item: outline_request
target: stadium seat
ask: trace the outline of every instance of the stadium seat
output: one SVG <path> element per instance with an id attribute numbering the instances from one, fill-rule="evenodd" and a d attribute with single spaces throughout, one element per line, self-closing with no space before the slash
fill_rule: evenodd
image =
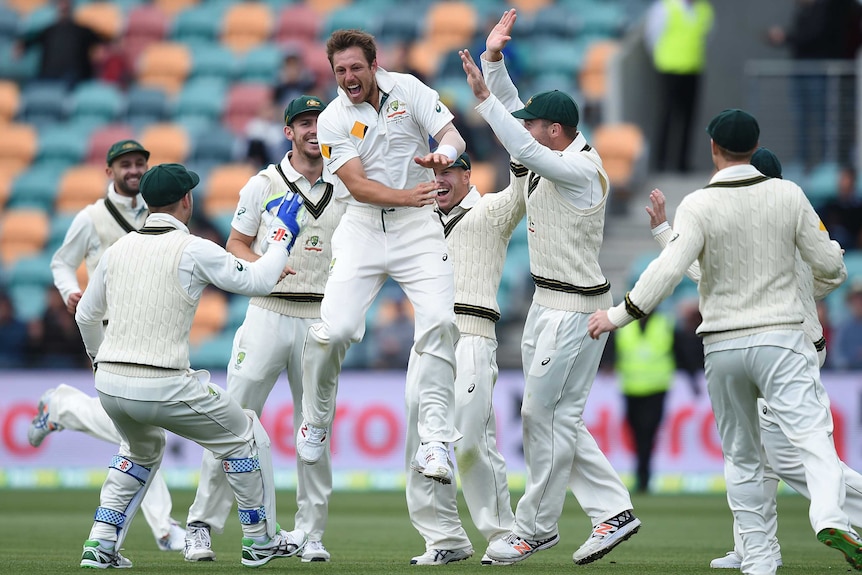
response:
<path id="1" fill-rule="evenodd" d="M 349 4 L 328 12 L 324 17 L 323 25 L 320 32 L 320 38 L 328 38 L 333 31 L 340 29 L 360 29 L 376 36 L 379 30 L 380 18 L 376 13 L 367 9 L 367 7 L 356 4 Z"/>
<path id="2" fill-rule="evenodd" d="M 249 297 L 238 295 L 233 295 L 230 299 L 226 329 L 229 333 L 233 334 L 240 326 L 244 321 L 250 301 Z"/>
<path id="3" fill-rule="evenodd" d="M 49 237 L 44 251 L 50 254 L 55 253 L 57 249 L 61 246 L 76 214 L 74 213 L 56 213 L 51 217 Z"/>
<path id="4" fill-rule="evenodd" d="M 20 15 L 25 16 L 36 10 L 47 7 L 48 3 L 48 0 L 6 0 L 5 4 Z"/>
<path id="5" fill-rule="evenodd" d="M 189 337 L 189 341 L 192 346 L 198 345 L 204 340 L 219 334 L 225 325 L 228 316 L 227 297 L 223 291 L 213 288 L 207 288 L 203 292 L 193 320 Z"/>
<path id="6" fill-rule="evenodd" d="M 273 85 L 277 83 L 284 56 L 284 52 L 276 45 L 272 43 L 264 43 L 250 49 L 238 58 L 240 63 L 238 67 L 237 78 L 239 82 L 258 82 Z"/>
<path id="7" fill-rule="evenodd" d="M 191 365 L 201 369 L 222 370 L 227 366 L 230 360 L 234 336 L 236 334 L 229 332 L 223 332 L 209 337 L 190 347 L 189 357 Z"/>
<path id="8" fill-rule="evenodd" d="M 224 109 L 227 84 L 226 80 L 218 78 L 207 77 L 190 80 L 186 82 L 178 95 L 175 104 L 173 118 L 174 122 L 183 123 L 190 118 L 196 118 L 211 124 L 221 118 Z"/>
<path id="9" fill-rule="evenodd" d="M 618 2 L 602 2 L 596 1 L 589 8 L 576 12 L 581 22 L 582 28 L 582 32 L 587 35 L 600 36 L 608 37 L 608 38 L 621 36 L 625 28 L 627 20 L 624 8 Z"/>
<path id="10" fill-rule="evenodd" d="M 517 9 L 519 14 L 532 14 L 546 7 L 552 3 L 552 0 L 510 0 L 509 4 L 513 7 Z"/>
<path id="11" fill-rule="evenodd" d="M 67 89 L 64 83 L 57 81 L 38 80 L 40 81 L 29 82 L 24 89 L 22 96 L 24 107 L 22 118 L 27 122 L 40 126 L 65 120 L 67 113 Z"/>
<path id="12" fill-rule="evenodd" d="M 117 121 L 125 111 L 124 94 L 113 84 L 96 80 L 79 83 L 71 93 L 71 102 L 70 119 L 75 120 L 88 118 L 102 124 Z"/>
<path id="13" fill-rule="evenodd" d="M 151 4 L 143 4 L 134 8 L 128 13 L 127 26 L 122 38 L 124 50 L 130 55 L 130 61 L 137 61 L 137 57 L 145 51 L 146 47 L 153 43 L 162 41 L 166 38 L 170 24 L 167 15 L 159 8 Z"/>
<path id="14" fill-rule="evenodd" d="M 105 196 L 107 179 L 104 166 L 80 165 L 71 168 L 64 172 L 60 180 L 58 192 L 55 200 L 54 209 L 56 213 L 76 213 L 88 205 Z"/>
<path id="15" fill-rule="evenodd" d="M 840 167 L 837 163 L 829 162 L 824 162 L 817 165 L 811 170 L 806 179 L 804 190 L 807 197 L 813 205 L 818 206 L 831 199 L 837 195 L 839 182 Z"/>
<path id="16" fill-rule="evenodd" d="M 0 78 L 19 82 L 23 84 L 31 81 L 35 78 L 39 67 L 40 54 L 40 50 L 36 47 L 26 50 L 24 54 L 19 56 L 15 50 L 16 43 L 10 39 L 5 41 L 0 41 Z"/>
<path id="17" fill-rule="evenodd" d="M 50 263 L 52 254 L 44 251 L 30 256 L 23 256 L 16 260 L 9 270 L 6 276 L 6 283 L 10 286 L 22 286 L 27 285 L 35 288 L 41 290 L 53 285 L 53 276 L 50 267 Z"/>
<path id="18" fill-rule="evenodd" d="M 2 211 L 11 193 L 12 183 L 14 180 L 16 174 L 12 170 L 0 167 L 0 211 Z"/>
<path id="19" fill-rule="evenodd" d="M 602 157 L 602 161 L 612 186 L 628 186 L 632 180 L 639 162 L 643 163 L 645 148 L 645 139 L 638 125 L 626 123 L 618 124 L 602 124 L 596 127 L 593 133 L 593 145 Z"/>
<path id="20" fill-rule="evenodd" d="M 0 259 L 6 269 L 22 257 L 38 255 L 45 246 L 49 233 L 49 217 L 43 210 L 35 209 L 11 209 L 5 211 L 0 217 Z"/>
<path id="21" fill-rule="evenodd" d="M 581 68 L 586 48 L 582 41 L 551 37 L 534 40 L 531 44 L 528 57 L 524 59 L 524 73 L 536 76 L 542 74 L 557 73 L 566 75 L 575 80 Z"/>
<path id="22" fill-rule="evenodd" d="M 381 45 L 406 42 L 409 43 L 414 41 L 420 36 L 420 20 L 414 12 L 409 10 L 388 10 L 379 16 L 380 20 L 378 35 Z"/>
<path id="23" fill-rule="evenodd" d="M 74 20 L 78 23 L 94 30 L 103 36 L 110 38 L 116 38 L 122 33 L 124 26 L 124 19 L 121 7 L 112 2 L 90 2 L 77 6 L 74 11 Z"/>
<path id="24" fill-rule="evenodd" d="M 21 123 L 0 124 L 0 170 L 14 175 L 26 169 L 32 162 L 36 156 L 38 148 L 38 134 L 34 126 Z"/>
<path id="25" fill-rule="evenodd" d="M 70 166 L 82 162 L 86 156 L 90 133 L 88 128 L 81 129 L 78 125 L 67 123 L 47 127 L 39 132 L 39 143 L 36 161 L 51 164 Z"/>
<path id="26" fill-rule="evenodd" d="M 573 39 L 580 31 L 582 25 L 576 13 L 557 2 L 541 8 L 532 14 L 530 25 L 531 39 L 538 40 L 552 38 Z"/>
<path id="27" fill-rule="evenodd" d="M 237 163 L 238 164 L 227 164 L 215 167 L 209 174 L 204 197 L 204 212 L 207 216 L 212 217 L 221 213 L 231 213 L 235 210 L 239 196 L 239 191 L 258 170 L 249 165 Z"/>
<path id="28" fill-rule="evenodd" d="M 243 134 L 248 121 L 257 115 L 265 104 L 272 99 L 272 87 L 262 83 L 243 83 L 231 86 L 228 92 L 223 119 L 224 124 L 236 134 Z"/>
<path id="29" fill-rule="evenodd" d="M 192 67 L 188 81 L 192 81 L 201 78 L 216 78 L 226 81 L 231 81 L 236 77 L 239 71 L 239 62 L 233 51 L 218 42 L 198 42 L 191 45 L 192 61 Z M 270 72 L 270 77 L 274 73 Z"/>
<path id="30" fill-rule="evenodd" d="M 12 122 L 16 117 L 21 106 L 21 101 L 20 88 L 16 82 L 9 80 L 0 80 L 0 124 L 4 124 Z"/>
<path id="31" fill-rule="evenodd" d="M 313 10 L 319 14 L 324 15 L 342 7 L 346 4 L 350 4 L 350 0 L 305 0 L 305 3 Z"/>
<path id="32" fill-rule="evenodd" d="M 191 70 L 191 55 L 187 45 L 173 42 L 157 42 L 149 45 L 141 55 L 138 64 L 137 80 L 140 86 L 159 88 L 171 95 L 177 95 Z"/>
<path id="33" fill-rule="evenodd" d="M 298 3 L 282 8 L 278 14 L 274 36 L 274 41 L 279 45 L 290 42 L 308 43 L 317 41 L 322 24 L 322 16 L 313 10 L 305 3 Z"/>
<path id="34" fill-rule="evenodd" d="M 169 38 L 173 41 L 187 44 L 194 46 L 199 43 L 212 43 L 218 41 L 221 13 L 217 6 L 207 3 L 207 4 L 187 7 L 175 15 L 172 21 L 169 34 Z"/>
<path id="35" fill-rule="evenodd" d="M 330 63 L 326 54 L 325 45 L 322 43 L 307 43 L 300 46 L 302 53 L 302 58 L 306 66 L 313 74 L 318 84 L 325 85 L 333 83 L 334 79 L 332 68 Z"/>
<path id="36" fill-rule="evenodd" d="M 461 48 L 471 45 L 473 38 L 477 31 L 477 13 L 475 8 L 468 2 L 451 1 L 432 4 L 426 13 L 425 20 L 426 31 L 424 37 L 435 47 L 437 52 Z"/>
<path id="37" fill-rule="evenodd" d="M 162 122 L 168 119 L 170 112 L 170 105 L 167 94 L 163 89 L 156 87 L 145 87 L 133 85 L 128 92 L 127 97 L 126 120 L 131 126 L 142 127 L 148 124 Z"/>
<path id="38" fill-rule="evenodd" d="M 152 0 L 153 5 L 165 13 L 170 18 L 175 17 L 178 13 L 191 7 L 196 6 L 199 2 L 199 0 Z"/>
<path id="39" fill-rule="evenodd" d="M 586 103 L 599 103 L 605 96 L 607 89 L 606 76 L 610 60 L 619 49 L 619 42 L 612 40 L 593 42 L 587 47 L 582 67 L 579 73 L 578 81 L 581 93 Z"/>
<path id="40" fill-rule="evenodd" d="M 18 37 L 18 30 L 20 18 L 19 13 L 12 9 L 6 5 L 2 5 L 0 8 L 0 43 L 15 41 Z"/>
<path id="41" fill-rule="evenodd" d="M 202 164 L 216 165 L 229 163 L 233 160 L 238 137 L 228 129 L 221 125 L 217 125 L 212 129 L 196 135 L 193 142 L 191 160 Z"/>
<path id="42" fill-rule="evenodd" d="M 147 126 L 141 133 L 138 140 L 151 154 L 148 165 L 153 166 L 163 163 L 183 163 L 188 156 L 190 149 L 189 137 L 185 129 L 172 121 Z"/>
<path id="43" fill-rule="evenodd" d="M 226 11 L 222 20 L 221 37 L 222 43 L 238 53 L 243 53 L 267 41 L 272 33 L 272 14 L 269 6 L 261 2 L 248 2 L 231 4 Z"/>
<path id="44" fill-rule="evenodd" d="M 94 130 L 89 139 L 85 161 L 89 164 L 102 168 L 106 166 L 106 158 L 108 149 L 115 143 L 119 141 L 134 138 L 134 131 L 131 126 L 124 124 L 109 124 Z"/>

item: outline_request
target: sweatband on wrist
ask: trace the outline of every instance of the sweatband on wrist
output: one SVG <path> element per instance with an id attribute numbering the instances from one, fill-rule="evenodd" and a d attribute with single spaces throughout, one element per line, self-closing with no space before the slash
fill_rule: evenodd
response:
<path id="1" fill-rule="evenodd" d="M 651 230 L 654 237 L 667 230 L 670 229 L 670 225 L 666 220 Z"/>
<path id="2" fill-rule="evenodd" d="M 438 146 L 435 152 L 436 153 L 445 155 L 449 158 L 450 162 L 454 162 L 458 158 L 459 154 L 454 146 L 446 144 L 442 144 Z"/>

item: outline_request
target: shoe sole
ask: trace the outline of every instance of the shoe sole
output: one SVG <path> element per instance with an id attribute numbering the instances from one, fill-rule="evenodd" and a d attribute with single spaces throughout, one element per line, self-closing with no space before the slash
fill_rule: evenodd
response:
<path id="1" fill-rule="evenodd" d="M 862 545 L 849 536 L 845 531 L 835 528 L 829 528 L 820 531 L 817 535 L 818 540 L 828 547 L 836 549 L 843 553 L 847 562 L 857 571 L 862 570 Z"/>
<path id="2" fill-rule="evenodd" d="M 301 562 L 328 562 L 331 560 L 329 559 L 321 556 L 317 556 L 309 558 L 302 556 L 301 558 Z"/>
<path id="3" fill-rule="evenodd" d="M 522 554 L 515 558 L 499 559 L 492 557 L 488 554 L 490 559 L 494 562 L 489 565 L 510 565 L 524 560 L 536 553 L 540 551 L 548 549 L 558 544 L 560 540 L 559 534 L 555 538 L 540 545 L 532 549 L 530 552 Z"/>
<path id="4" fill-rule="evenodd" d="M 607 546 L 579 560 L 574 560 L 574 563 L 578 565 L 584 565 L 600 559 L 612 551 L 618 545 L 626 541 L 639 531 L 641 524 L 640 519 L 635 519 L 632 523 L 637 522 L 635 526 L 614 540 Z"/>
<path id="5" fill-rule="evenodd" d="M 184 556 L 184 560 L 187 562 L 211 562 L 215 561 L 215 555 L 213 552 L 211 555 L 199 557 L 190 558 Z"/>
<path id="6" fill-rule="evenodd" d="M 452 476 L 449 470 L 442 468 L 438 468 L 437 474 L 432 473 L 428 473 L 426 468 L 419 465 L 412 461 L 410 468 L 414 471 L 428 478 L 446 485 L 452 484 Z M 443 470 L 443 474 L 439 473 Z"/>

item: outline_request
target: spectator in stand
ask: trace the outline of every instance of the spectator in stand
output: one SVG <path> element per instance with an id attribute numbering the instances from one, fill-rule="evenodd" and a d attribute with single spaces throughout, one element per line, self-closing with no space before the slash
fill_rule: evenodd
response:
<path id="1" fill-rule="evenodd" d="M 52 286 L 47 289 L 47 306 L 41 320 L 32 322 L 29 329 L 35 366 L 45 368 L 91 368 L 91 362 L 86 352 L 77 326 L 73 317 L 68 311 L 59 291 Z"/>
<path id="2" fill-rule="evenodd" d="M 13 303 L 7 293 L 0 291 L 0 368 L 21 368 L 26 366 L 26 361 L 28 337 L 27 324 L 16 318 Z"/>
<path id="3" fill-rule="evenodd" d="M 281 111 L 277 108 L 276 103 L 272 98 L 262 105 L 259 114 L 248 122 L 245 129 L 246 151 L 245 159 L 256 168 L 263 169 L 270 164 L 279 162 L 290 149 L 290 142 L 285 138 L 283 133 L 284 125 Z"/>
<path id="4" fill-rule="evenodd" d="M 93 78 L 94 72 L 92 57 L 93 50 L 104 43 L 111 42 L 109 38 L 100 36 L 95 30 L 77 23 L 73 20 L 72 13 L 73 7 L 72 0 L 56 0 L 57 21 L 31 36 L 23 38 L 16 46 L 16 53 L 19 57 L 30 46 L 39 46 L 42 51 L 37 77 L 40 79 L 65 81 L 71 88 L 79 82 Z"/>
<path id="5" fill-rule="evenodd" d="M 674 357 L 678 370 L 685 372 L 689 379 L 689 384 L 694 395 L 700 395 L 699 376 L 704 370 L 703 340 L 696 333 L 696 328 L 703 321 L 700 313 L 698 296 L 682 299 L 677 305 L 676 314 L 676 321 L 674 329 Z"/>
<path id="6" fill-rule="evenodd" d="M 824 73 L 808 67 L 804 61 L 853 58 L 848 53 L 855 54 L 858 32 L 851 34 L 848 23 L 854 21 L 858 24 L 858 12 L 852 0 L 797 0 L 790 27 L 773 26 L 767 30 L 767 39 L 773 46 L 784 46 L 789 49 L 791 58 L 799 62 L 801 67 L 792 77 L 792 90 L 797 112 L 797 144 L 796 159 L 810 170 L 825 159 L 827 140 L 826 96 L 827 78 Z M 847 161 L 847 151 L 839 151 L 839 161 Z"/>
<path id="7" fill-rule="evenodd" d="M 852 282 L 846 296 L 848 315 L 835 330 L 835 341 L 833 357 L 834 361 L 834 368 L 842 370 L 862 370 L 862 278 L 856 277 Z"/>
<path id="8" fill-rule="evenodd" d="M 832 238 L 839 242 L 845 250 L 851 250 L 858 249 L 862 243 L 859 238 L 862 231 L 862 199 L 857 192 L 857 176 L 855 168 L 849 165 L 844 165 L 840 171 L 836 196 L 820 206 L 819 213 Z"/>
<path id="9" fill-rule="evenodd" d="M 314 74 L 305 63 L 299 48 L 291 46 L 285 49 L 282 65 L 279 71 L 279 78 L 274 90 L 274 107 L 279 110 L 283 110 L 296 98 L 304 94 L 315 94 L 316 79 Z M 279 141 L 285 141 L 284 137 L 279 129 Z M 280 160 L 284 154 L 280 154 L 277 159 Z M 272 162 L 266 162 L 265 165 Z"/>
<path id="10" fill-rule="evenodd" d="M 396 297 L 386 299 L 382 302 L 371 340 L 375 343 L 377 349 L 371 366 L 376 369 L 402 369 L 408 362 L 413 341 L 413 336 L 415 327 L 413 309 L 408 299 L 400 292 Z"/>

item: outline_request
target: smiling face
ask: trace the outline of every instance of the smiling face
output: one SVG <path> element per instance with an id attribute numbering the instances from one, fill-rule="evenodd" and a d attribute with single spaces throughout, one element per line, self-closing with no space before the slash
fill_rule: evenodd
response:
<path id="1" fill-rule="evenodd" d="M 438 186 L 437 198 L 436 199 L 438 207 L 443 213 L 447 214 L 462 201 L 469 191 L 470 187 L 470 171 L 459 167 L 448 167 L 442 170 L 435 170 L 435 180 Z"/>
<path id="2" fill-rule="evenodd" d="M 141 178 L 148 168 L 148 161 L 144 154 L 137 152 L 131 152 L 115 158 L 111 164 L 106 170 L 107 175 L 113 180 L 115 191 L 122 195 L 132 197 L 136 196 L 139 192 L 139 187 Z"/>
<path id="3" fill-rule="evenodd" d="M 311 111 L 299 115 L 284 129 L 286 137 L 293 142 L 293 149 L 295 154 L 314 160 L 321 158 L 321 154 L 317 134 L 317 123 L 319 112 Z"/>
<path id="4" fill-rule="evenodd" d="M 551 143 L 551 131 L 553 124 L 546 120 L 542 119 L 528 119 L 524 121 L 524 126 L 538 143 L 549 148 L 553 149 Z"/>
<path id="5" fill-rule="evenodd" d="M 377 92 L 375 76 L 377 69 L 376 59 L 369 63 L 360 47 L 354 46 L 334 53 L 332 59 L 332 66 L 338 86 L 344 90 L 353 104 L 368 102 L 374 104 L 373 98 Z"/>

